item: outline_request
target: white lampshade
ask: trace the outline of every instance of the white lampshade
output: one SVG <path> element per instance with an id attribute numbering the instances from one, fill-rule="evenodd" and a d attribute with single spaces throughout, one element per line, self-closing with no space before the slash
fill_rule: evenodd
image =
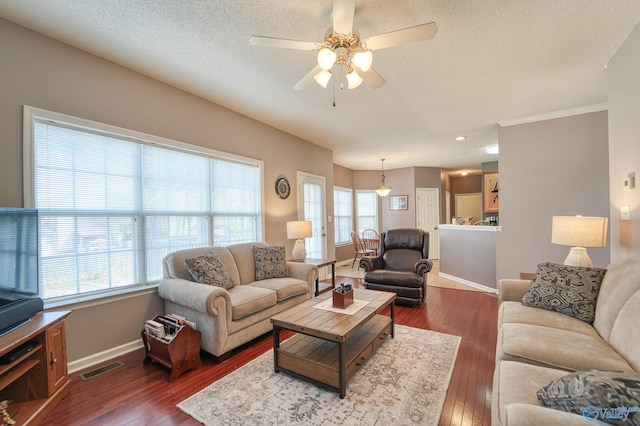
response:
<path id="1" fill-rule="evenodd" d="M 324 70 L 328 70 L 332 68 L 336 61 L 337 57 L 335 52 L 330 49 L 325 47 L 318 52 L 317 59 L 318 65 Z"/>
<path id="2" fill-rule="evenodd" d="M 608 218 L 604 217 L 585 217 L 579 216 L 554 216 L 552 219 L 552 243 L 556 244 L 572 246 L 569 255 L 565 260 L 564 264 L 566 265 L 591 267 L 593 264 L 586 251 L 586 247 L 604 247 L 606 244 Z"/>
<path id="3" fill-rule="evenodd" d="M 357 88 L 362 82 L 363 80 L 358 73 L 354 70 L 351 71 L 351 72 L 347 74 L 348 88 L 351 89 Z"/>
<path id="4" fill-rule="evenodd" d="M 328 71 L 327 70 L 323 70 L 314 76 L 315 81 L 321 86 L 326 89 L 328 83 L 331 78 L 332 74 Z"/>
<path id="5" fill-rule="evenodd" d="M 361 51 L 355 53 L 352 59 L 353 63 L 360 69 L 365 72 L 369 70 L 372 64 L 373 56 L 371 51 Z"/>
<path id="6" fill-rule="evenodd" d="M 291 221 L 287 223 L 287 239 L 296 239 L 296 242 L 292 251 L 292 258 L 296 261 L 303 261 L 306 257 L 306 247 L 305 249 L 303 238 L 308 238 L 312 236 L 312 221 Z"/>

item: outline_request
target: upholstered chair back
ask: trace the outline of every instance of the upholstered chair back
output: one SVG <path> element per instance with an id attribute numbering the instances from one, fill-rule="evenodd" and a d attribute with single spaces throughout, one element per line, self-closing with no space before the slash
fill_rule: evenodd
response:
<path id="1" fill-rule="evenodd" d="M 429 238 L 429 234 L 422 230 L 418 229 L 403 229 L 392 229 L 381 234 L 380 252 L 379 255 L 384 261 L 384 269 L 393 270 L 406 270 L 410 271 L 414 269 L 416 262 L 421 259 L 428 259 Z"/>

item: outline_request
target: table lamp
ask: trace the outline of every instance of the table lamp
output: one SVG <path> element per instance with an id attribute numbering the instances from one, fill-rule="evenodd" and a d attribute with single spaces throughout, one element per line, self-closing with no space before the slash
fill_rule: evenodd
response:
<path id="1" fill-rule="evenodd" d="M 575 266 L 592 267 L 593 263 L 587 253 L 586 247 L 605 247 L 606 242 L 608 218 L 604 217 L 584 217 L 579 215 L 577 216 L 553 216 L 552 221 L 552 243 L 571 246 L 569 254 L 563 263 L 566 265 Z"/>
<path id="2" fill-rule="evenodd" d="M 302 262 L 306 257 L 306 251 L 303 238 L 308 238 L 312 236 L 312 221 L 289 221 L 287 224 L 287 239 L 296 239 L 296 242 L 292 251 L 292 257 L 294 261 Z"/>

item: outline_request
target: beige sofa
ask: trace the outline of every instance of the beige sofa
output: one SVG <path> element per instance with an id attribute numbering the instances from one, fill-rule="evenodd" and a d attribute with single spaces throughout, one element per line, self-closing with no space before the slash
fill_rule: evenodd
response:
<path id="1" fill-rule="evenodd" d="M 271 330 L 270 317 L 278 313 L 313 297 L 315 281 L 318 273 L 317 266 L 298 262 L 287 262 L 289 278 L 273 278 L 257 281 L 253 250 L 254 246 L 267 247 L 265 243 L 243 243 L 224 247 L 211 247 L 191 249 L 174 252 L 166 256 L 163 261 L 163 278 L 159 285 L 158 292 L 165 302 L 165 312 L 177 314 L 195 322 L 198 330 L 202 333 L 201 348 L 212 355 L 218 360 L 223 360 L 230 355 L 229 351 Z M 223 288 L 194 282 L 192 277 L 185 265 L 185 259 L 199 256 L 211 251 L 215 253 L 233 279 L 234 286 L 228 290 Z"/>
<path id="2" fill-rule="evenodd" d="M 529 286 L 531 281 L 519 280 L 500 280 L 499 285 L 500 303 L 498 321 L 498 332 L 492 401 L 492 425 L 580 425 L 597 423 L 580 415 L 544 407 L 538 401 L 536 392 L 545 385 L 574 371 L 597 370 L 640 371 L 640 257 L 630 257 L 612 263 L 608 266 L 598 293 L 595 310 L 595 319 L 592 325 L 564 314 L 523 305 L 521 301 Z"/>

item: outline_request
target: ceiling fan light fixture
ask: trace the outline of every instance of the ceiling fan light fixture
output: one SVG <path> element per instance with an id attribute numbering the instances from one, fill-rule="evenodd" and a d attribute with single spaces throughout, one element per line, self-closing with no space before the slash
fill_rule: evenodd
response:
<path id="1" fill-rule="evenodd" d="M 373 57 L 372 52 L 368 50 L 363 51 L 359 51 L 354 54 L 352 60 L 355 65 L 364 72 L 366 72 L 370 69 L 372 65 Z"/>
<path id="2" fill-rule="evenodd" d="M 349 89 L 353 89 L 358 87 L 363 81 L 363 78 L 354 70 L 350 70 L 352 71 L 347 74 L 348 87 Z"/>
<path id="3" fill-rule="evenodd" d="M 332 76 L 331 72 L 327 70 L 322 70 L 314 76 L 315 81 L 321 86 L 321 87 L 326 88 L 328 83 Z"/>
<path id="4" fill-rule="evenodd" d="M 336 53 L 331 49 L 327 47 L 320 49 L 317 56 L 317 60 L 318 64 L 322 69 L 326 71 L 332 68 L 335 63 L 337 58 Z"/>

